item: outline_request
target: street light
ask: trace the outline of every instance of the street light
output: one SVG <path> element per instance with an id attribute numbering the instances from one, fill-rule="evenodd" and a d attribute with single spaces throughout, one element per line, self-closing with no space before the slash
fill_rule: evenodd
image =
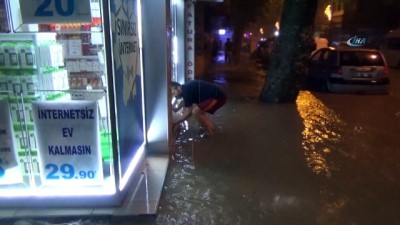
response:
<path id="1" fill-rule="evenodd" d="M 324 12 L 327 17 L 330 22 L 332 18 L 332 14 L 331 5 L 328 5 L 325 10 Z"/>

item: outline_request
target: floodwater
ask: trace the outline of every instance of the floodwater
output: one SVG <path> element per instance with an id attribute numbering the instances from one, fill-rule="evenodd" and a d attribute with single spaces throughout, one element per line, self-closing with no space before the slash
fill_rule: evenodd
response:
<path id="1" fill-rule="evenodd" d="M 295 104 L 263 104 L 256 101 L 265 77 L 253 71 L 240 71 L 229 68 L 212 74 L 208 79 L 218 84 L 228 93 L 229 99 L 227 105 L 212 118 L 218 129 L 214 137 L 203 136 L 203 132 L 194 121 L 189 121 L 188 125 L 182 127 L 175 144 L 175 148 L 156 222 L 160 224 L 209 224 L 324 225 L 374 225 L 378 224 L 393 225 L 400 224 L 400 175 L 400 102 L 398 96 L 388 95 L 355 95 L 320 93 L 301 91 Z"/>
<path id="2" fill-rule="evenodd" d="M 157 216 L 153 218 L 122 219 L 118 221 L 104 220 L 75 221 L 75 225 L 87 224 L 116 225 L 140 224 L 175 225 L 260 225 L 400 225 L 400 98 L 392 95 L 355 95 L 320 93 L 302 90 L 295 104 L 261 104 L 257 99 L 264 81 L 264 76 L 262 72 L 246 68 L 223 67 L 215 69 L 206 79 L 216 83 L 227 92 L 228 103 L 211 118 L 216 127 L 215 135 L 211 137 L 207 136 L 202 128 L 192 119 L 183 124 L 176 135 L 173 152 L 162 195 Z"/>
<path id="3" fill-rule="evenodd" d="M 335 129 L 340 129 L 341 124 L 336 117 L 309 93 L 302 93 L 299 97 L 297 108 L 293 105 L 284 105 L 280 107 L 272 106 L 272 111 L 256 102 L 254 98 L 240 97 L 227 105 L 223 112 L 215 115 L 213 119 L 219 129 L 215 137 L 206 137 L 194 121 L 189 122 L 192 126 L 184 126 L 175 144 L 176 151 L 172 157 L 172 164 L 165 187 L 159 214 L 157 218 L 157 224 L 314 224 L 319 206 L 318 174 L 327 177 L 331 176 L 329 167 L 326 162 L 326 156 L 335 143 L 335 139 L 329 137 L 339 138 Z M 293 123 L 294 127 L 288 130 L 284 128 L 284 124 Z M 319 107 L 319 111 L 315 111 L 315 107 Z M 264 117 L 269 117 L 266 122 Z M 275 118 L 276 114 L 282 114 Z M 332 129 L 326 126 L 332 125 Z M 228 117 L 227 113 L 233 114 Z"/>

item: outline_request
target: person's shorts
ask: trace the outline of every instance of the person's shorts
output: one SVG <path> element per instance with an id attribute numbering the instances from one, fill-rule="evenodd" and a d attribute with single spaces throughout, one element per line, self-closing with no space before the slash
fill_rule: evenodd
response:
<path id="1" fill-rule="evenodd" d="M 212 105 L 212 101 L 216 99 L 208 99 L 202 102 L 197 105 L 201 110 L 211 114 L 213 114 L 226 103 L 227 99 L 226 100 L 226 96 L 225 96 L 220 99 L 217 99 L 217 102 L 218 103 L 214 104 L 210 109 L 209 106 L 211 103 Z"/>

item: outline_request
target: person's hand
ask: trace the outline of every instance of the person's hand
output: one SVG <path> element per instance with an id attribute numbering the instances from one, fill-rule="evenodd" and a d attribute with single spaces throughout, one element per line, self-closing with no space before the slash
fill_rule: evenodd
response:
<path id="1" fill-rule="evenodd" d="M 180 128 L 180 123 L 172 123 L 172 130 L 174 134 L 178 133 Z"/>

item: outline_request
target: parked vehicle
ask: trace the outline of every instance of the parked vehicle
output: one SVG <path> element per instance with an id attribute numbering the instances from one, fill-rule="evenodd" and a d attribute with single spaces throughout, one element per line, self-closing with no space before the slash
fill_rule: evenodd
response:
<path id="1" fill-rule="evenodd" d="M 400 28 L 386 34 L 384 37 L 384 42 L 380 49 L 384 55 L 387 61 L 389 67 L 400 68 Z"/>
<path id="2" fill-rule="evenodd" d="M 270 63 L 271 55 L 272 50 L 273 46 L 275 40 L 272 38 L 258 42 L 257 47 L 253 53 L 251 54 L 251 58 L 255 60 L 258 66 L 259 66 L 264 69 L 268 69 Z"/>
<path id="3" fill-rule="evenodd" d="M 373 92 L 388 93 L 390 81 L 388 75 L 388 69 L 385 58 L 379 50 L 374 49 L 347 47 L 331 47 L 327 48 L 322 48 L 313 53 L 309 59 L 307 71 L 307 79 L 312 87 L 317 87 L 330 92 Z"/>

